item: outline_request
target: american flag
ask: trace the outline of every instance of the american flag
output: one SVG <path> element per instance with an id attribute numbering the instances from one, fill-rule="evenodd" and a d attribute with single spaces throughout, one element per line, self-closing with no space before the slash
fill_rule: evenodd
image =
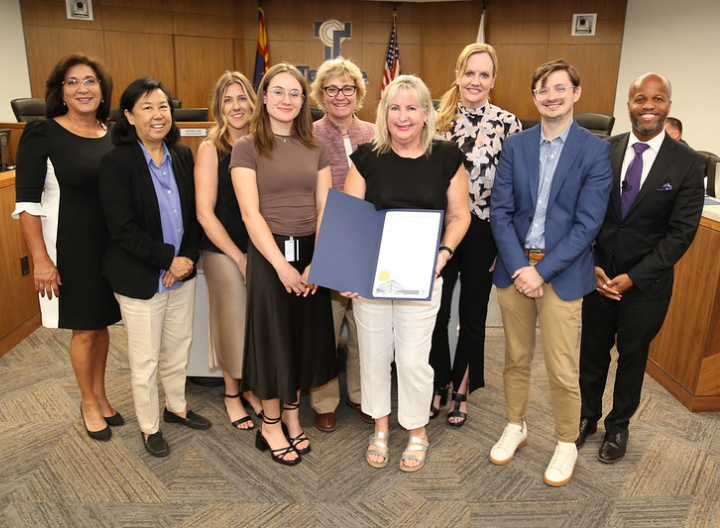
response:
<path id="1" fill-rule="evenodd" d="M 393 25 L 390 37 L 389 45 L 384 70 L 381 91 L 381 93 L 394 78 L 401 74 L 401 69 L 397 36 L 397 12 L 393 11 Z"/>
<path id="2" fill-rule="evenodd" d="M 255 67 L 254 84 L 255 89 L 257 90 L 264 75 L 267 71 L 270 65 L 269 52 L 264 10 L 258 5 L 258 37 L 256 59 Z"/>

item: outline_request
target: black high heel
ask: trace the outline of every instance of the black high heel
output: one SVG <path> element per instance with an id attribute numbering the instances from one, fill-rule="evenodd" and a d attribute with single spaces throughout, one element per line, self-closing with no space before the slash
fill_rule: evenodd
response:
<path id="1" fill-rule="evenodd" d="M 434 391 L 433 400 L 431 403 L 429 419 L 434 419 L 438 417 L 440 413 L 440 409 L 447 404 L 449 388 L 449 385 L 439 388 Z M 441 407 L 437 408 L 433 406 L 435 396 L 440 396 L 440 406 Z"/>
<path id="2" fill-rule="evenodd" d="M 289 435 L 289 431 L 285 423 L 282 423 L 283 431 L 288 440 L 297 453 L 301 455 L 306 454 L 310 452 L 312 447 L 310 444 L 306 448 L 300 449 L 296 446 L 305 441 L 310 442 L 308 438 L 302 430 L 296 437 L 292 437 Z M 291 404 L 287 404 L 283 403 L 283 410 L 293 411 L 299 409 L 299 403 Z"/>
<path id="3" fill-rule="evenodd" d="M 452 392 L 452 399 L 455 403 L 453 411 L 449 412 L 447 417 L 448 419 L 448 425 L 455 427 L 461 427 L 466 424 L 467 418 L 467 413 L 459 411 L 460 403 L 467 401 L 467 393 L 462 393 Z M 453 422 L 449 421 L 450 418 L 461 418 L 461 421 Z"/>
<path id="4" fill-rule="evenodd" d="M 255 427 L 251 417 L 248 415 L 244 417 L 231 422 L 231 425 L 236 429 L 241 430 L 251 430 Z M 229 398 L 233 399 L 236 398 L 240 398 L 240 393 L 233 395 L 223 393 L 223 398 Z M 240 425 L 247 422 L 250 422 L 249 427 L 243 428 L 237 427 Z M 223 405 L 224 403 L 226 413 L 229 417 L 227 406 L 223 399 Z"/>
<path id="5" fill-rule="evenodd" d="M 301 462 L 301 458 L 299 454 L 296 459 L 290 460 L 283 458 L 295 450 L 292 445 L 285 447 L 276 449 L 272 449 L 267 441 L 262 434 L 262 426 L 258 428 L 255 444 L 256 448 L 262 451 L 270 450 L 272 460 L 280 464 L 288 466 L 293 466 Z M 273 425 L 280 422 L 282 418 L 271 418 L 263 417 L 263 424 Z"/>

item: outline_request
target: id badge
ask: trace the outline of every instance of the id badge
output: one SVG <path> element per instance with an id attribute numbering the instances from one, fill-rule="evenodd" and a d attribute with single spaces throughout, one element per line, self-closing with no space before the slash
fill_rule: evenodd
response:
<path id="1" fill-rule="evenodd" d="M 288 262 L 294 262 L 299 260 L 299 241 L 290 236 L 289 240 L 285 241 L 285 257 Z"/>

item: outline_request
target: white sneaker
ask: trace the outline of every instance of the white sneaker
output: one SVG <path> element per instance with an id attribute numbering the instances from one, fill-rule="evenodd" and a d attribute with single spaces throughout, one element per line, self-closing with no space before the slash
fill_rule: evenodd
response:
<path id="1" fill-rule="evenodd" d="M 577 449 L 574 442 L 558 442 L 551 460 L 544 475 L 544 482 L 551 486 L 558 487 L 567 484 L 572 478 L 574 469 L 577 459 Z"/>
<path id="2" fill-rule="evenodd" d="M 521 426 L 510 423 L 506 426 L 501 437 L 491 450 L 489 457 L 490 461 L 497 465 L 503 465 L 508 463 L 513 459 L 516 450 L 527 444 L 527 430 L 526 423 L 524 422 Z"/>

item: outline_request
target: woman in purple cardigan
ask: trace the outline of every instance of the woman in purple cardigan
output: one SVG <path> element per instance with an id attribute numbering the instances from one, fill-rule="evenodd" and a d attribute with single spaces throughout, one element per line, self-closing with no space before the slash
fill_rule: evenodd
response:
<path id="1" fill-rule="evenodd" d="M 359 68 L 349 60 L 339 57 L 321 64 L 311 88 L 311 94 L 316 103 L 325 111 L 325 115 L 314 123 L 313 134 L 324 142 L 331 157 L 332 187 L 342 192 L 350 164 L 349 157 L 361 144 L 370 142 L 373 138 L 375 130 L 374 124 L 359 119 L 354 115 L 361 107 L 366 91 L 365 81 Z M 333 291 L 331 297 L 336 344 L 339 337 L 343 321 L 347 321 L 348 328 L 346 378 L 348 394 L 346 404 L 355 409 L 364 421 L 373 423 L 372 419 L 360 410 L 361 395 L 358 346 L 356 329 L 350 300 Z M 328 432 L 335 430 L 335 411 L 339 402 L 339 386 L 337 377 L 325 385 L 311 390 L 311 404 L 316 413 L 316 428 Z"/>

